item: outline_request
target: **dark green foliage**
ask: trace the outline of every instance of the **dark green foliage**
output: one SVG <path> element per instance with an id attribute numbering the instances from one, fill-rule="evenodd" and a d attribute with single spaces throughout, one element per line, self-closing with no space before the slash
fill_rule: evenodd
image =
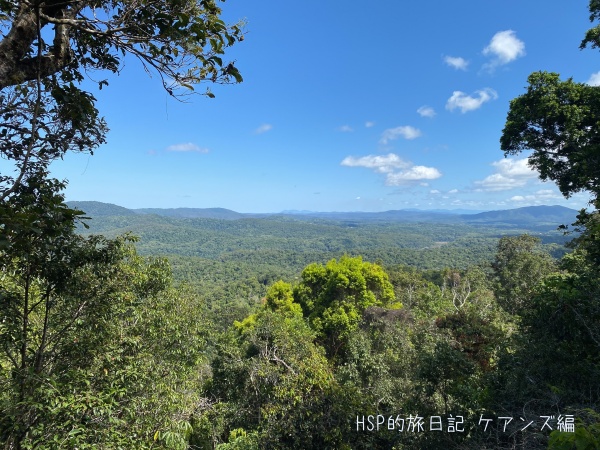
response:
<path id="1" fill-rule="evenodd" d="M 600 180 L 597 169 L 600 165 L 600 137 L 598 133 L 600 110 L 600 90 L 596 87 L 581 83 L 576 83 L 569 79 L 563 82 L 556 73 L 538 72 L 530 75 L 527 93 L 511 101 L 511 106 L 501 140 L 501 148 L 507 154 L 517 154 L 524 150 L 534 150 L 529 159 L 530 165 L 538 170 L 542 180 L 554 180 L 565 197 L 584 190 L 589 191 L 597 198 L 600 193 Z"/>
<path id="2" fill-rule="evenodd" d="M 194 398 L 189 392 L 202 362 L 203 327 L 200 322 L 201 304 L 185 292 L 172 290 L 170 268 L 166 260 L 157 258 L 144 259 L 136 255 L 132 237 L 126 236 L 111 240 L 100 236 L 83 237 L 75 233 L 75 220 L 81 213 L 64 206 L 60 183 L 28 179 L 28 183 L 20 183 L 2 206 L 2 225 L 0 229 L 0 382 L 0 442 L 7 448 L 74 448 L 149 447 L 152 443 L 181 449 L 189 432 L 189 416 L 193 410 Z"/>
<path id="3" fill-rule="evenodd" d="M 242 23 L 227 26 L 220 18 L 219 1 L 203 0 L 198 2 L 178 1 L 165 1 L 158 4 L 142 4 L 122 2 L 86 2 L 73 6 L 58 2 L 47 2 L 39 12 L 31 5 L 23 5 L 19 8 L 8 2 L 0 2 L 2 25 L 11 32 L 5 34 L 0 42 L 0 52 L 3 61 L 0 65 L 0 89 L 41 78 L 59 77 L 63 86 L 82 81 L 86 71 L 98 69 L 118 72 L 124 55 L 129 54 L 139 59 L 144 66 L 157 71 L 170 94 L 177 86 L 193 90 L 193 85 L 203 81 L 226 83 L 243 81 L 234 63 L 224 63 L 221 57 L 226 48 L 243 39 Z M 48 41 L 36 41 L 39 34 L 47 36 Z M 68 101 L 74 109 L 80 108 L 80 103 Z M 175 82 L 172 86 L 166 84 L 166 76 Z M 99 82 L 100 89 L 108 84 L 105 79 Z M 36 21 L 36 11 L 40 17 Z"/>
<path id="4" fill-rule="evenodd" d="M 515 237 L 505 237 L 500 239 L 493 267 L 495 275 L 494 291 L 499 304 L 507 311 L 512 314 L 518 314 L 528 307 L 529 301 L 533 294 L 533 290 L 541 280 L 555 269 L 555 264 L 552 258 L 539 248 L 540 240 L 535 237 L 526 235 Z"/>
<path id="5" fill-rule="evenodd" d="M 597 25 L 587 31 L 585 37 L 580 44 L 580 48 L 582 49 L 589 45 L 593 48 L 597 48 L 600 47 L 600 29 Z M 592 22 L 597 21 L 600 17 L 600 2 L 597 0 L 590 0 L 589 3 L 590 21 Z"/>
<path id="6" fill-rule="evenodd" d="M 598 119 L 600 115 L 600 91 L 595 87 L 569 80 L 561 81 L 557 73 L 538 72 L 530 75 L 527 93 L 512 101 L 501 143 L 504 154 L 517 154 L 524 150 L 534 150 L 528 162 L 539 171 L 541 178 L 555 181 L 565 197 L 584 190 L 591 194 L 593 211 L 581 211 L 573 225 L 579 234 L 570 244 L 574 253 L 564 255 L 555 270 L 551 272 L 548 258 L 531 249 L 535 243 L 530 237 L 518 243 L 514 241 L 498 254 L 496 270 L 498 280 L 497 293 L 504 306 L 514 303 L 512 296 L 521 303 L 507 309 L 516 314 L 517 332 L 510 336 L 510 345 L 501 355 L 495 380 L 490 386 L 496 408 L 504 409 L 527 403 L 527 413 L 535 416 L 553 408 L 563 414 L 573 414 L 577 419 L 575 433 L 553 432 L 549 442 L 547 436 L 538 436 L 535 446 L 549 444 L 549 448 L 597 448 L 597 412 L 600 401 L 600 392 L 597 381 L 600 377 L 600 317 L 598 304 L 600 280 L 600 237 L 598 224 L 600 147 L 598 137 Z M 598 47 L 598 26 L 588 31 L 580 47 Z M 597 0 L 591 0 L 589 6 L 591 22 L 598 19 L 600 4 Z M 518 253 L 504 251 L 515 245 Z"/>
<path id="7" fill-rule="evenodd" d="M 332 401 L 335 396 L 335 384 L 322 348 L 314 344 L 314 333 L 302 319 L 301 315 L 287 316 L 267 308 L 227 333 L 219 344 L 217 355 L 212 364 L 213 377 L 206 390 L 207 398 L 218 398 L 221 402 L 203 407 L 196 421 L 203 424 L 191 440 L 205 446 L 210 442 L 221 442 L 229 437 L 229 445 L 221 448 L 235 448 L 250 436 L 256 436 L 260 449 L 294 448 L 317 449 L 338 448 L 339 418 L 331 415 L 335 408 Z M 225 425 L 220 428 L 208 425 L 204 418 L 213 417 L 218 410 L 223 414 Z M 246 439 L 237 438 L 229 432 L 241 428 L 247 431 Z"/>
<path id="8" fill-rule="evenodd" d="M 191 432 L 189 420 L 198 399 L 193 389 L 202 371 L 205 329 L 201 321 L 202 305 L 198 298 L 172 288 L 168 261 L 155 258 L 143 259 L 136 254 L 131 237 L 79 236 L 74 228 L 83 213 L 66 205 L 60 192 L 66 183 L 48 178 L 49 164 L 71 152 L 92 152 L 105 141 L 107 127 L 96 108 L 94 95 L 79 88 L 86 72 L 97 69 L 119 72 L 121 58 L 128 53 L 159 74 L 168 92 L 204 81 L 223 83 L 243 81 L 235 65 L 220 60 L 225 48 L 243 39 L 242 24 L 227 26 L 219 17 L 221 11 L 214 0 L 155 2 L 0 2 L 0 21 L 4 32 L 0 41 L 0 156 L 8 161 L 8 172 L 0 174 L 0 443 L 5 449 L 46 448 L 158 448 L 185 449 Z M 174 82 L 170 87 L 164 83 L 166 76 Z M 106 80 L 99 80 L 99 89 L 107 85 Z"/>
<path id="9" fill-rule="evenodd" d="M 536 364 L 529 370 L 534 379 L 544 381 L 534 386 L 541 391 L 539 396 L 552 397 L 551 392 L 560 398 L 559 402 L 565 406 L 576 407 L 600 403 L 600 388 L 595 381 L 600 377 L 600 306 L 597 301 L 600 295 L 598 271 L 586 264 L 581 254 L 577 251 L 563 259 L 561 266 L 564 272 L 546 277 L 541 284 L 529 310 L 523 312 L 523 337 L 527 340 L 523 345 L 523 357 L 536 358 Z"/>
<path id="10" fill-rule="evenodd" d="M 385 291 L 387 276 L 374 265 L 355 258 L 346 257 L 325 265 L 308 265 L 294 288 L 286 282 L 276 282 L 267 291 L 263 307 L 240 322 L 219 342 L 213 365 L 213 378 L 205 387 L 206 403 L 196 421 L 193 442 L 201 448 L 210 448 L 211 442 L 228 449 L 246 445 L 252 448 L 404 448 L 453 448 L 473 442 L 476 449 L 488 438 L 473 435 L 411 434 L 382 430 L 376 433 L 356 432 L 356 416 L 418 412 L 422 415 L 463 414 L 470 420 L 492 403 L 488 386 L 498 368 L 497 358 L 511 329 L 506 316 L 495 302 L 484 271 L 476 267 L 464 272 L 445 270 L 438 278 L 440 286 L 426 281 L 418 271 L 400 267 L 392 271 L 390 278 L 397 289 L 409 289 L 400 298 L 411 298 L 410 310 L 376 307 L 378 297 Z M 302 348 L 311 348 L 328 356 L 326 388 L 313 386 L 307 398 L 300 383 L 298 359 L 308 359 L 310 354 L 298 355 Z M 295 399 L 293 412 L 289 409 L 287 397 L 278 395 L 287 385 Z M 379 281 L 364 291 L 369 272 Z M 388 307 L 398 300 L 392 295 L 386 295 Z M 299 305 L 309 320 L 303 321 Z M 316 369 L 303 366 L 309 375 Z M 281 411 L 281 415 L 270 415 L 269 411 Z M 362 300 L 372 306 L 359 307 Z M 293 440 L 299 432 L 305 438 Z M 220 399 L 215 404 L 207 399 Z"/>
<path id="11" fill-rule="evenodd" d="M 170 272 L 165 260 L 141 260 L 126 239 L 110 241 L 100 237 L 84 238 L 75 235 L 58 247 L 60 254 L 48 253 L 45 265 L 37 268 L 33 260 L 26 266 L 14 259 L 2 267 L 2 283 L 0 287 L 2 325 L 0 335 L 3 353 L 0 357 L 0 369 L 2 380 L 0 438 L 4 444 L 18 448 L 54 448 L 66 445 L 79 448 L 93 448 L 118 446 L 144 448 L 155 442 L 185 442 L 187 416 L 192 412 L 194 397 L 190 393 L 201 359 L 200 346 L 203 341 L 199 306 L 183 293 L 176 293 L 170 289 Z M 66 270 L 57 272 L 54 258 L 59 258 Z"/>

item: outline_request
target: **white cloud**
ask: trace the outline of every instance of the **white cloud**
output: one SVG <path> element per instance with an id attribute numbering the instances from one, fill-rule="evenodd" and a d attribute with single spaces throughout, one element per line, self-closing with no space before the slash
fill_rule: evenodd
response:
<path id="1" fill-rule="evenodd" d="M 436 114 L 435 110 L 431 107 L 425 105 L 418 108 L 417 111 L 418 114 L 423 117 L 433 118 Z"/>
<path id="2" fill-rule="evenodd" d="M 509 177 L 516 178 L 537 178 L 537 172 L 529 167 L 527 158 L 519 159 L 514 159 L 506 158 L 492 163 L 493 166 L 497 168 L 498 172 Z"/>
<path id="3" fill-rule="evenodd" d="M 395 140 L 400 137 L 404 137 L 406 139 L 411 140 L 421 136 L 421 131 L 411 126 L 400 126 L 395 128 L 387 129 L 383 132 L 380 141 L 381 144 L 386 145 L 390 140 Z"/>
<path id="4" fill-rule="evenodd" d="M 512 30 L 504 30 L 496 33 L 492 38 L 488 46 L 483 49 L 483 54 L 487 56 L 491 56 L 492 60 L 484 66 L 489 69 L 493 69 L 498 66 L 506 64 L 513 61 L 518 58 L 525 55 L 525 43 L 516 37 L 516 33 Z"/>
<path id="5" fill-rule="evenodd" d="M 460 109 L 461 113 L 464 113 L 478 109 L 485 103 L 491 100 L 494 100 L 498 98 L 497 92 L 490 88 L 485 88 L 475 92 L 475 96 L 468 95 L 461 91 L 454 91 L 452 95 L 448 100 L 446 104 L 446 109 L 452 111 L 456 109 Z"/>
<path id="6" fill-rule="evenodd" d="M 483 180 L 474 182 L 483 191 L 495 191 L 508 190 L 526 185 L 530 179 L 534 179 L 538 177 L 538 172 L 528 167 L 527 158 L 522 159 L 504 159 L 491 163 L 496 168 L 497 173 L 490 175 Z"/>
<path id="7" fill-rule="evenodd" d="M 587 82 L 588 85 L 593 86 L 600 86 L 600 70 L 599 72 L 593 73 L 590 77 Z"/>
<path id="8" fill-rule="evenodd" d="M 386 177 L 386 185 L 391 186 L 397 186 L 419 181 L 436 179 L 442 176 L 438 169 L 432 167 L 420 166 L 414 166 L 407 170 L 395 173 L 388 173 Z"/>
<path id="9" fill-rule="evenodd" d="M 451 67 L 458 70 L 466 70 L 469 63 L 468 61 L 461 57 L 444 56 L 444 62 Z"/>
<path id="10" fill-rule="evenodd" d="M 545 202 L 548 200 L 558 199 L 562 197 L 555 192 L 551 190 L 539 190 L 533 194 L 525 195 L 517 195 L 510 198 L 509 201 L 520 203 L 523 202 L 540 204 Z"/>
<path id="11" fill-rule="evenodd" d="M 476 181 L 475 184 L 481 186 L 481 189 L 485 191 L 495 191 L 508 190 L 519 187 L 524 186 L 528 180 L 518 179 L 512 179 L 505 176 L 501 174 L 494 174 L 487 177 L 481 181 Z"/>
<path id="12" fill-rule="evenodd" d="M 450 194 L 454 194 L 459 192 L 458 189 L 453 189 L 447 192 Z"/>
<path id="13" fill-rule="evenodd" d="M 369 121 L 365 122 L 365 127 L 370 128 L 374 126 L 375 124 L 376 123 L 372 121 Z"/>
<path id="14" fill-rule="evenodd" d="M 369 155 L 357 158 L 350 156 L 346 157 L 341 163 L 342 166 L 355 167 L 362 167 L 372 169 L 379 173 L 390 173 L 397 169 L 402 169 L 410 167 L 411 164 L 401 159 L 398 155 L 391 153 L 387 155 Z"/>
<path id="15" fill-rule="evenodd" d="M 442 193 L 440 191 L 436 189 L 432 189 L 431 191 L 430 189 L 430 194 L 438 194 Z"/>
<path id="16" fill-rule="evenodd" d="M 189 152 L 208 153 L 209 151 L 208 149 L 199 147 L 195 144 L 188 142 L 189 143 L 184 143 L 172 145 L 166 148 L 167 151 L 178 152 Z"/>
<path id="17" fill-rule="evenodd" d="M 354 131 L 353 128 L 348 125 L 345 125 L 338 127 L 338 131 L 345 132 L 350 132 Z"/>
<path id="18" fill-rule="evenodd" d="M 436 179 L 442 176 L 438 169 L 432 167 L 420 166 L 415 166 L 392 153 L 386 155 L 369 155 L 357 158 L 352 156 L 346 157 L 341 163 L 342 166 L 353 167 L 362 167 L 374 170 L 377 173 L 386 174 L 386 180 L 385 184 L 389 186 L 396 186 L 420 183 L 423 187 L 428 185 L 422 181 Z"/>
<path id="19" fill-rule="evenodd" d="M 255 130 L 255 134 L 261 134 L 269 131 L 272 130 L 273 126 L 270 124 L 262 124 Z"/>

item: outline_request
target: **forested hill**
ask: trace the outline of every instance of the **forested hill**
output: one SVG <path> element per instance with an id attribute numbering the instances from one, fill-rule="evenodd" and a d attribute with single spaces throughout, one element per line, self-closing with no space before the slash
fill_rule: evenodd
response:
<path id="1" fill-rule="evenodd" d="M 471 215 L 462 215 L 461 218 L 469 223 L 474 224 L 479 223 L 500 225 L 504 224 L 511 225 L 525 226 L 537 224 L 539 226 L 554 226 L 558 223 L 565 224 L 569 224 L 573 223 L 578 212 L 572 209 L 556 205 L 554 206 L 531 206 L 508 210 L 492 211 Z"/>
<path id="2" fill-rule="evenodd" d="M 191 219 L 195 218 L 233 220 L 248 218 L 284 217 L 289 219 L 301 221 L 320 219 L 345 223 L 350 225 L 354 222 L 359 223 L 427 222 L 434 223 L 484 225 L 495 227 L 519 227 L 534 230 L 554 230 L 558 225 L 574 223 L 578 211 L 558 205 L 550 206 L 532 206 L 513 209 L 483 212 L 472 214 L 458 214 L 451 210 L 444 211 L 440 210 L 433 211 L 421 210 L 393 210 L 381 212 L 336 212 L 286 211 L 279 213 L 266 214 L 252 213 L 241 213 L 223 208 L 152 208 L 130 209 L 107 203 L 91 201 L 68 202 L 69 206 L 83 210 L 89 215 L 94 217 L 103 216 L 124 216 L 138 214 L 147 214 L 168 217 Z"/>
<path id="3" fill-rule="evenodd" d="M 559 207 L 538 208 L 534 207 L 470 215 L 421 211 L 391 211 L 379 213 L 317 213 L 307 212 L 254 216 L 223 209 L 159 209 L 131 210 L 114 205 L 95 202 L 69 202 L 70 206 L 84 210 L 91 218 L 88 229 L 80 228 L 81 233 L 101 234 L 111 238 L 130 232 L 139 237 L 136 247 L 140 254 L 168 257 L 176 280 L 192 286 L 218 314 L 222 324 L 243 319 L 258 299 L 266 295 L 267 286 L 279 279 L 293 282 L 306 266 L 314 262 L 323 263 L 343 255 L 360 256 L 366 261 L 377 262 L 389 268 L 401 265 L 423 270 L 462 269 L 478 265 L 488 267 L 497 251 L 499 239 L 504 236 L 514 236 L 527 233 L 541 239 L 542 247 L 556 258 L 567 252 L 563 244 L 569 239 L 556 229 L 558 225 L 573 223 L 577 211 Z M 552 210 L 556 210 L 556 219 L 552 221 Z"/>
<path id="4" fill-rule="evenodd" d="M 249 214 L 240 213 L 224 208 L 170 208 L 166 209 L 160 208 L 145 208 L 132 210 L 133 212 L 141 214 L 152 214 L 169 217 L 192 218 L 208 218 L 230 220 L 235 220 L 250 216 Z"/>
<path id="5" fill-rule="evenodd" d="M 131 231 L 140 238 L 136 248 L 144 255 L 169 255 L 174 265 L 176 275 L 181 275 L 180 266 L 199 265 L 202 261 L 191 262 L 190 258 L 222 262 L 246 271 L 249 264 L 254 270 L 265 266 L 265 273 L 281 276 L 297 274 L 305 265 L 316 261 L 323 262 L 344 254 L 359 255 L 370 261 L 380 261 L 386 265 L 405 264 L 424 269 L 440 269 L 446 267 L 465 267 L 491 261 L 499 238 L 506 235 L 531 234 L 540 238 L 548 251 L 557 257 L 565 252 L 563 245 L 567 239 L 556 229 L 559 225 L 573 223 L 577 211 L 559 207 L 534 207 L 470 215 L 449 214 L 412 211 L 391 211 L 379 213 L 312 213 L 252 216 L 221 209 L 184 209 L 172 210 L 152 209 L 153 214 L 141 213 L 114 205 L 95 202 L 70 202 L 70 206 L 84 210 L 93 219 L 88 221 L 89 229 L 81 229 L 81 233 L 97 233 L 112 237 Z M 556 218 L 552 220 L 552 210 L 556 211 Z"/>
<path id="6" fill-rule="evenodd" d="M 89 216 L 95 217 L 104 216 L 122 216 L 135 215 L 136 213 L 132 210 L 113 204 L 94 201 L 74 201 L 72 202 L 66 202 L 70 207 L 84 211 Z"/>

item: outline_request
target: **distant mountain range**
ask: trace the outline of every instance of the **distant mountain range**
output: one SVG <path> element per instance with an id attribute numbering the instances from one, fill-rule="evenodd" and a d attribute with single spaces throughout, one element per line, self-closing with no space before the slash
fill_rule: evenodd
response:
<path id="1" fill-rule="evenodd" d="M 235 220 L 247 217 L 254 217 L 257 215 L 240 213 L 224 208 L 170 208 L 166 209 L 154 208 L 145 208 L 141 209 L 131 210 L 139 214 L 153 214 L 167 217 L 190 218 L 206 218 L 230 220 Z"/>
<path id="2" fill-rule="evenodd" d="M 465 214 L 462 210 L 393 210 L 381 212 L 324 212 L 302 211 L 286 211 L 279 213 L 240 213 L 224 208 L 154 208 L 128 209 L 117 205 L 93 201 L 74 201 L 66 203 L 71 207 L 82 210 L 92 217 L 146 215 L 154 215 L 166 217 L 192 219 L 199 218 L 206 219 L 237 220 L 247 218 L 256 218 L 279 217 L 303 221 L 326 220 L 346 223 L 350 225 L 358 223 L 415 222 L 444 223 L 450 224 L 455 223 L 512 228 L 525 226 L 532 229 L 554 229 L 559 225 L 564 224 L 568 225 L 574 222 L 578 211 L 558 205 L 550 206 L 531 206 L 512 209 Z"/>

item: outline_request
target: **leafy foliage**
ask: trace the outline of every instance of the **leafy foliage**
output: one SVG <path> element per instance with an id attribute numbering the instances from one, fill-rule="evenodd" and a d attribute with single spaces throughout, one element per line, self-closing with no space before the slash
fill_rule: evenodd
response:
<path id="1" fill-rule="evenodd" d="M 232 63 L 223 63 L 221 56 L 226 48 L 243 39 L 242 23 L 228 26 L 220 19 L 221 10 L 215 0 L 200 1 L 100 2 L 80 1 L 69 3 L 53 2 L 37 5 L 20 2 L 4 2 L 0 4 L 4 26 L 8 31 L 0 42 L 0 52 L 3 61 L 0 65 L 0 89 L 33 80 L 39 76 L 46 78 L 56 74 L 65 83 L 82 80 L 84 71 L 98 69 L 118 72 L 121 58 L 127 54 L 135 56 L 148 68 L 156 70 L 165 82 L 166 76 L 173 80 L 176 86 L 188 87 L 204 80 L 227 82 L 232 79 L 236 82 L 242 82 L 241 75 Z M 44 40 L 47 33 L 52 39 L 51 43 Z M 108 83 L 100 81 L 100 88 Z"/>
<path id="2" fill-rule="evenodd" d="M 600 164 L 600 138 L 597 134 L 600 114 L 600 90 L 596 87 L 581 83 L 576 83 L 569 79 L 563 82 L 556 73 L 538 72 L 530 75 L 527 93 L 511 101 L 511 105 L 501 140 L 501 147 L 505 154 L 517 154 L 524 150 L 534 150 L 529 159 L 529 164 L 539 171 L 541 180 L 554 180 L 565 197 L 583 190 L 591 192 L 597 198 L 600 193 L 600 180 L 596 169 Z"/>
<path id="3" fill-rule="evenodd" d="M 493 267 L 496 276 L 495 291 L 498 301 L 505 310 L 513 314 L 519 313 L 528 306 L 529 301 L 537 284 L 554 270 L 554 262 L 550 256 L 539 249 L 540 239 L 527 235 L 515 237 L 504 237 L 500 239 Z"/>
<path id="4" fill-rule="evenodd" d="M 334 387 L 332 375 L 322 349 L 314 343 L 314 332 L 309 328 L 300 315 L 287 316 L 267 307 L 256 314 L 251 322 L 245 322 L 229 332 L 219 346 L 217 355 L 212 365 L 214 375 L 205 393 L 222 400 L 220 404 L 208 404 L 201 412 L 203 417 L 211 417 L 218 411 L 229 411 L 225 417 L 231 431 L 241 427 L 250 435 L 255 432 L 261 448 L 335 448 L 335 429 L 331 430 L 328 415 L 331 408 L 328 397 Z M 222 448 L 236 448 L 248 439 L 238 434 L 229 436 L 229 445 Z M 209 428 L 204 435 L 196 435 L 193 441 L 201 445 L 213 439 Z M 227 436 L 224 429 L 216 438 L 220 440 Z"/>
<path id="5" fill-rule="evenodd" d="M 302 271 L 301 281 L 294 291 L 294 298 L 302 307 L 303 312 L 318 335 L 330 356 L 337 354 L 351 333 L 357 329 L 363 313 L 369 306 L 388 306 L 392 304 L 395 298 L 392 285 L 389 283 L 387 275 L 382 268 L 374 264 L 362 261 L 360 257 L 353 258 L 344 256 L 339 261 L 331 260 L 324 266 L 316 264 L 311 264 Z M 401 304 L 396 304 L 395 307 L 401 307 Z"/>
<path id="6" fill-rule="evenodd" d="M 66 446 L 84 448 L 119 446 L 142 448 L 157 440 L 171 448 L 183 448 L 189 432 L 186 418 L 193 411 L 194 397 L 188 392 L 195 381 L 202 358 L 201 349 L 204 331 L 199 320 L 200 308 L 189 295 L 172 290 L 170 269 L 165 259 L 143 259 L 135 253 L 133 238 L 126 236 L 111 240 L 98 236 L 83 237 L 75 233 L 74 221 L 78 213 L 66 207 L 56 185 L 27 183 L 19 186 L 17 192 L 3 206 L 4 221 L 0 233 L 2 245 L 0 252 L 0 379 L 0 441 L 8 448 L 54 448 Z"/>

